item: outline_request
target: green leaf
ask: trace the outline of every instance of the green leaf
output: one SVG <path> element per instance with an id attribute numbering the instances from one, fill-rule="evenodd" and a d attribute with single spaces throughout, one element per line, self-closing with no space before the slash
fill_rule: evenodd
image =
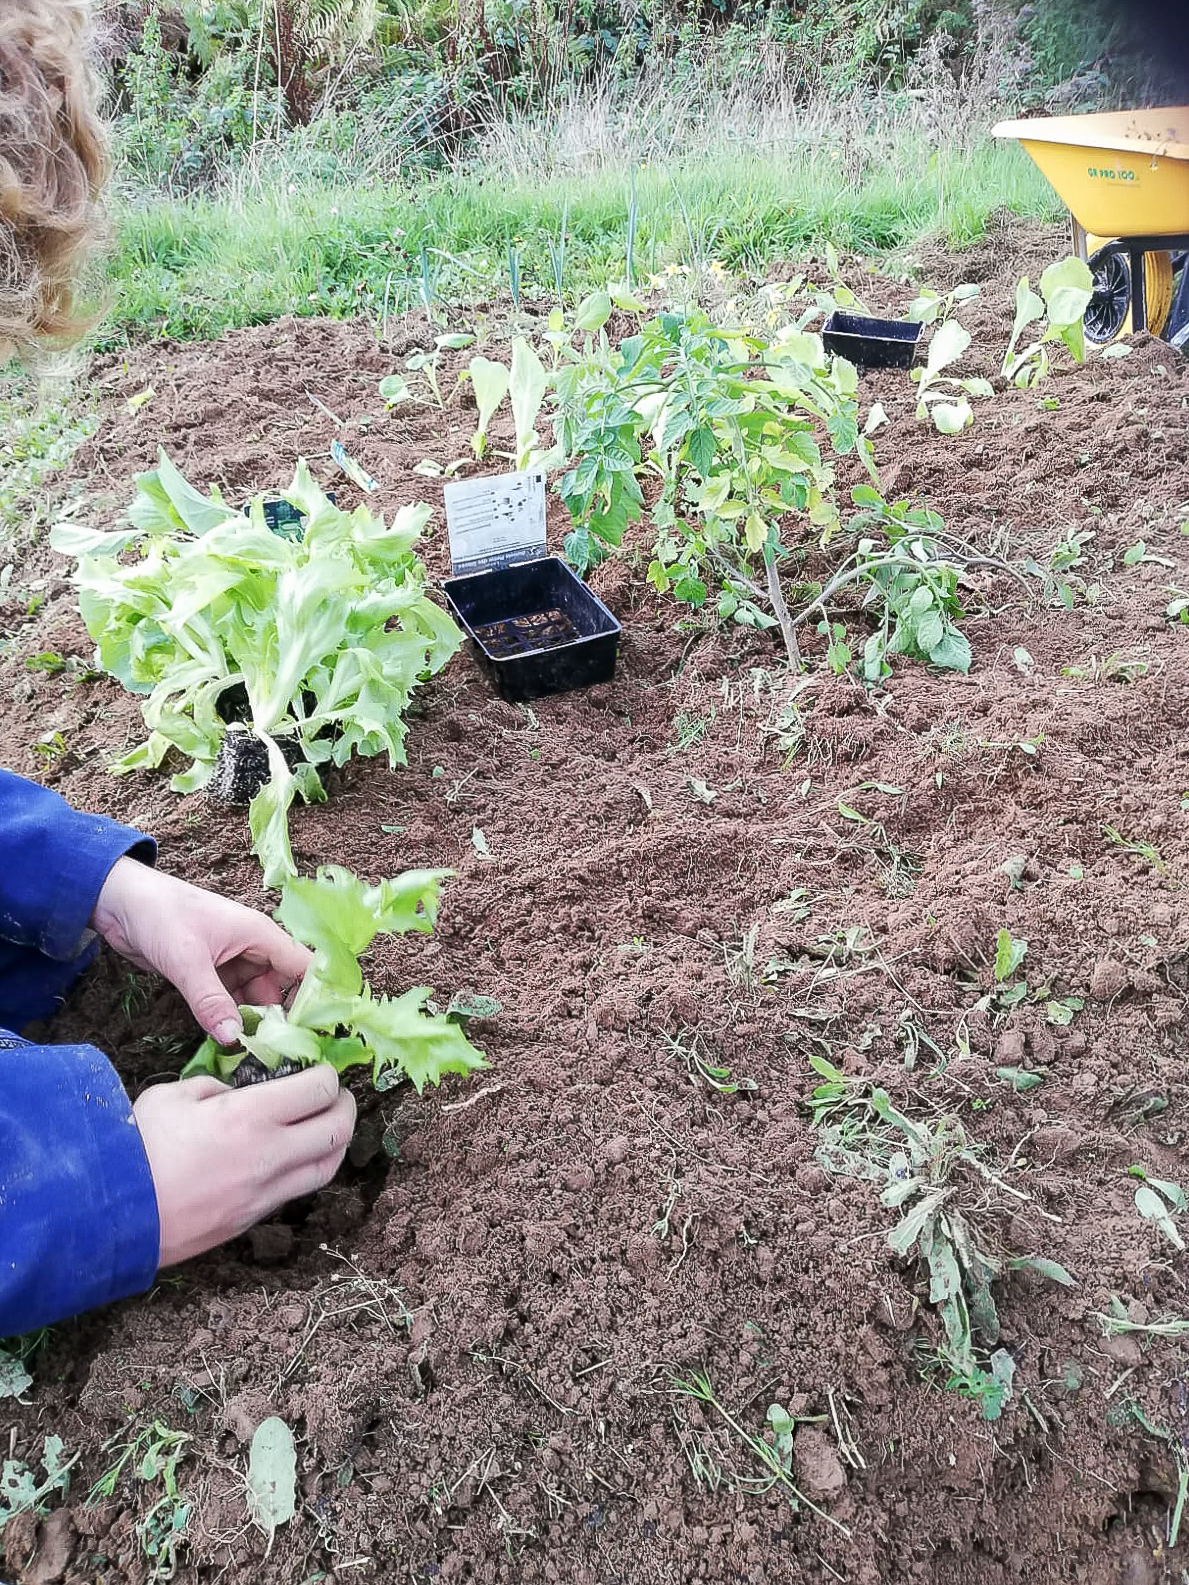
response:
<path id="1" fill-rule="evenodd" d="M 692 466 L 703 479 L 708 475 L 715 459 L 716 447 L 713 433 L 708 427 L 702 426 L 691 431 L 686 440 L 685 447 L 687 455 Z"/>
<path id="2" fill-rule="evenodd" d="M 575 329 L 584 332 L 592 332 L 601 329 L 610 317 L 612 312 L 612 300 L 608 291 L 595 291 L 585 298 L 579 306 L 575 316 Z"/>
<path id="3" fill-rule="evenodd" d="M 960 433 L 973 422 L 973 411 L 968 401 L 964 397 L 957 402 L 939 401 L 933 402 L 929 408 L 930 415 L 937 430 L 942 434 L 953 435 Z"/>
<path id="4" fill-rule="evenodd" d="M 510 371 L 504 364 L 478 356 L 470 361 L 469 372 L 478 408 L 478 423 L 473 445 L 477 455 L 481 457 L 484 453 L 486 432 L 491 418 L 508 393 L 510 382 Z"/>
<path id="5" fill-rule="evenodd" d="M 1093 294 L 1093 276 L 1086 262 L 1079 258 L 1070 256 L 1047 267 L 1041 276 L 1040 285 L 1050 322 L 1053 326 L 1062 327 L 1080 324 Z"/>
<path id="6" fill-rule="evenodd" d="M 1164 1199 L 1146 1183 L 1140 1183 L 1135 1192 L 1135 1206 L 1141 1216 L 1155 1223 L 1166 1238 L 1179 1250 L 1184 1250 L 1185 1246 L 1183 1238 L 1171 1217 Z"/>
<path id="7" fill-rule="evenodd" d="M 970 334 L 957 320 L 948 320 L 937 329 L 930 341 L 925 368 L 928 375 L 935 375 L 961 358 L 972 343 Z"/>
<path id="8" fill-rule="evenodd" d="M 20 1357 L 0 1348 L 0 1399 L 9 1398 L 20 1398 L 33 1384 L 33 1379 Z"/>
<path id="9" fill-rule="evenodd" d="M 966 636 L 951 624 L 947 624 L 942 637 L 928 652 L 928 658 L 935 665 L 943 669 L 956 671 L 964 674 L 969 672 L 972 661 L 972 651 L 970 643 Z"/>
<path id="10" fill-rule="evenodd" d="M 1160 1179 L 1148 1174 L 1146 1178 L 1147 1183 L 1160 1192 L 1176 1211 L 1182 1212 L 1189 1208 L 1189 1198 L 1181 1187 L 1173 1181 Z"/>
<path id="11" fill-rule="evenodd" d="M 1012 976 L 1025 958 L 1028 948 L 1028 941 L 1014 939 L 1007 929 L 1002 929 L 997 933 L 994 967 L 994 980 L 1001 984 Z"/>
<path id="12" fill-rule="evenodd" d="M 249 1516 L 268 1535 L 292 1519 L 296 1512 L 296 1448 L 292 1431 L 280 1417 L 273 1416 L 263 1420 L 254 1433 L 250 1448 L 247 1481 Z"/>
<path id="13" fill-rule="evenodd" d="M 180 528 L 199 536 L 225 523 L 235 515 L 216 492 L 209 498 L 202 495 L 189 484 L 161 449 L 158 454 L 158 466 L 154 473 L 137 476 L 137 484 L 153 504 L 152 519 L 158 522 L 157 514 L 164 513 L 166 526 Z M 129 510 L 129 519 L 140 528 L 146 524 L 138 520 L 136 506 Z"/>
<path id="14" fill-rule="evenodd" d="M 1043 317 L 1045 310 L 1044 300 L 1031 287 L 1028 278 L 1024 277 L 1017 283 L 1016 308 L 1012 337 L 1012 346 L 1027 325 Z"/>
<path id="15" fill-rule="evenodd" d="M 1022 1093 L 1037 1087 L 1044 1083 L 1044 1075 L 1018 1067 L 998 1067 L 995 1071 L 998 1078 L 1011 1086 L 1014 1091 Z"/>
<path id="16" fill-rule="evenodd" d="M 446 1010 L 446 1018 L 451 1021 L 465 1024 L 468 1020 L 493 1018 L 502 1011 L 502 1003 L 493 997 L 468 991 L 459 991 L 454 994 Z"/>
<path id="17" fill-rule="evenodd" d="M 379 382 L 378 393 L 389 408 L 413 399 L 411 390 L 403 377 L 397 373 L 385 377 Z"/>
<path id="18" fill-rule="evenodd" d="M 1028 1256 L 1011 1259 L 1008 1264 L 1011 1269 L 1024 1269 L 1031 1270 L 1063 1286 L 1074 1287 L 1076 1279 L 1059 1263 L 1046 1257 Z"/>
<path id="19" fill-rule="evenodd" d="M 252 839 L 252 850 L 262 865 L 265 886 L 279 888 L 295 876 L 297 872 L 291 848 L 288 827 L 288 813 L 297 792 L 297 779 L 290 770 L 280 749 L 272 737 L 261 735 L 269 756 L 270 779 L 253 797 L 249 806 L 249 823 Z"/>
<path id="20" fill-rule="evenodd" d="M 524 338 L 519 337 L 514 340 L 510 377 L 510 391 L 516 438 L 516 465 L 521 471 L 529 466 L 535 438 L 535 426 L 548 382 L 546 372 L 536 353 Z"/>

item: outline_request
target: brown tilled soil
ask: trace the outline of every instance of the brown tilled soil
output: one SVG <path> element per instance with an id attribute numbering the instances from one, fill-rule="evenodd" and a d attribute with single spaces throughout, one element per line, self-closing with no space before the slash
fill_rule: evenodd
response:
<path id="1" fill-rule="evenodd" d="M 421 1097 L 400 1090 L 364 1101 L 353 1157 L 332 1188 L 219 1254 L 165 1276 L 150 1296 L 56 1329 L 38 1357 L 28 1403 L 1 1406 L 5 1453 L 30 1459 L 48 1430 L 82 1453 L 66 1509 L 6 1528 L 6 1574 L 27 1582 L 146 1580 L 137 1526 L 163 1492 L 128 1468 L 108 1501 L 84 1501 L 118 1444 L 158 1420 L 192 1437 L 178 1480 L 189 1511 L 175 1579 L 212 1582 L 517 1581 L 596 1585 L 790 1581 L 855 1585 L 1151 1584 L 1189 1579 L 1186 1544 L 1168 1549 L 1169 1517 L 1189 1460 L 1185 1343 L 1143 1331 L 1107 1337 L 1095 1317 L 1116 1295 L 1138 1324 L 1189 1314 L 1186 1259 L 1135 1211 L 1131 1163 L 1186 1184 L 1189 819 L 1189 631 L 1166 621 L 1170 585 L 1189 585 L 1189 370 L 1167 346 L 1139 337 L 1130 358 L 1058 366 L 1038 392 L 1004 391 L 957 440 L 917 423 L 903 375 L 870 375 L 864 386 L 892 417 L 876 441 L 889 492 L 922 499 L 983 551 L 1042 563 L 1076 531 L 1084 536 L 1073 610 L 1046 600 L 1042 580 L 981 573 L 966 590 L 975 666 L 966 678 L 903 662 L 878 694 L 822 669 L 815 635 L 806 676 L 792 682 L 767 636 L 693 626 L 645 585 L 645 534 L 593 579 L 625 626 L 614 684 L 520 708 L 500 702 L 465 653 L 425 689 L 404 770 L 357 762 L 332 777 L 330 803 L 294 816 L 300 862 L 341 861 L 372 877 L 420 864 L 455 868 L 438 936 L 384 947 L 368 963 L 374 985 L 490 992 L 504 1009 L 476 1030 L 492 1070 Z M 191 478 L 234 496 L 280 483 L 302 453 L 331 481 L 329 407 L 348 447 L 382 483 L 381 506 L 441 495 L 412 465 L 465 454 L 473 417 L 456 404 L 381 414 L 375 384 L 403 361 L 361 326 L 293 320 L 200 345 L 147 348 L 97 369 L 103 422 L 64 482 L 85 516 L 112 521 L 160 441 Z M 1016 1392 L 997 1422 L 936 1369 L 939 1322 L 918 1267 L 891 1252 L 877 1185 L 823 1171 L 807 1111 L 813 1052 L 881 1085 L 917 1120 L 955 1116 L 1000 1182 L 959 1172 L 959 1201 L 1000 1248 L 1061 1262 L 1073 1287 L 1018 1270 L 995 1284 Z M 139 735 L 137 707 L 110 682 L 27 670 L 31 652 L 90 658 L 63 564 L 33 548 L 8 589 L 9 654 L 0 664 L 7 764 L 158 835 L 166 867 L 265 906 L 242 812 L 171 794 L 163 777 L 109 778 L 104 765 Z M 104 959 L 52 1030 L 113 1053 L 133 1090 L 176 1069 L 195 1036 L 174 995 Z M 958 260 L 932 259 L 934 279 L 980 278 L 968 372 L 990 373 L 1007 335 L 1016 278 L 1062 252 L 1060 233 L 1005 234 Z M 301 1510 L 270 1547 L 246 1520 L 243 1474 L 253 1428 L 275 1413 L 298 1434 Z M 826 1519 L 793 1505 L 744 1446 L 777 1402 L 799 1418 L 792 1474 Z M 998 930 L 1027 941 L 1027 1000 L 1005 1010 L 988 1000 Z M 725 1415 L 672 1390 L 704 1370 Z M 877 308 L 902 309 L 913 288 L 867 281 Z M 68 752 L 47 772 L 30 745 L 56 729 Z M 446 569 L 439 509 L 425 548 L 435 578 Z M 995 1075 L 1004 1066 L 1044 1075 L 1023 1094 Z M 1067 1027 L 1048 1020 L 1047 1001 L 1083 999 Z M 697 1060 L 748 1084 L 719 1094 Z M 133 416 L 124 399 L 151 384 L 157 394 Z"/>

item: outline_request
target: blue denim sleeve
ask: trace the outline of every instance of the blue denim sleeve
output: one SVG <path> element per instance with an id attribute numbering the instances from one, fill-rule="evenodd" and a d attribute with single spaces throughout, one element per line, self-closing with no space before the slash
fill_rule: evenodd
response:
<path id="1" fill-rule="evenodd" d="M 0 1337 L 16 1335 L 146 1290 L 157 1270 L 159 1239 L 157 1203 L 147 1158 L 128 1098 L 113 1068 L 99 1052 L 87 1046 L 37 1046 L 0 1034 Z"/>
<path id="2" fill-rule="evenodd" d="M 0 770 L 0 940 L 33 949 L 52 961 L 67 962 L 76 959 L 86 946 L 88 922 L 105 879 L 119 857 L 129 854 L 152 864 L 156 845 L 141 833 L 102 817 L 78 812 L 55 793 L 10 772 Z"/>

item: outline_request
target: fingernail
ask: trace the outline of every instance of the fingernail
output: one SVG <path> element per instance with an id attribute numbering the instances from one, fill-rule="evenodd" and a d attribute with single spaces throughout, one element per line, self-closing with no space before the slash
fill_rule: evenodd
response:
<path id="1" fill-rule="evenodd" d="M 235 1045 L 238 1041 L 242 1032 L 242 1023 L 232 1018 L 227 1018 L 218 1024 L 215 1030 L 215 1037 L 220 1046 L 229 1047 Z"/>

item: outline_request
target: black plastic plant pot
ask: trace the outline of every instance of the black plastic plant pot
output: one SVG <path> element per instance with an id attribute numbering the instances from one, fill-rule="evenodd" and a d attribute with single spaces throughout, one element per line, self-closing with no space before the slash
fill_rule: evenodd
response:
<path id="1" fill-rule="evenodd" d="M 460 626 L 473 643 L 477 659 L 503 698 L 512 702 L 575 690 L 610 681 L 614 676 L 621 625 L 608 609 L 559 557 L 546 557 L 447 579 L 442 586 L 445 597 Z"/>
<path id="2" fill-rule="evenodd" d="M 836 310 L 827 320 L 821 333 L 825 351 L 845 358 L 857 366 L 865 368 L 909 368 L 914 359 L 922 329 L 921 323 L 855 315 Z"/>

